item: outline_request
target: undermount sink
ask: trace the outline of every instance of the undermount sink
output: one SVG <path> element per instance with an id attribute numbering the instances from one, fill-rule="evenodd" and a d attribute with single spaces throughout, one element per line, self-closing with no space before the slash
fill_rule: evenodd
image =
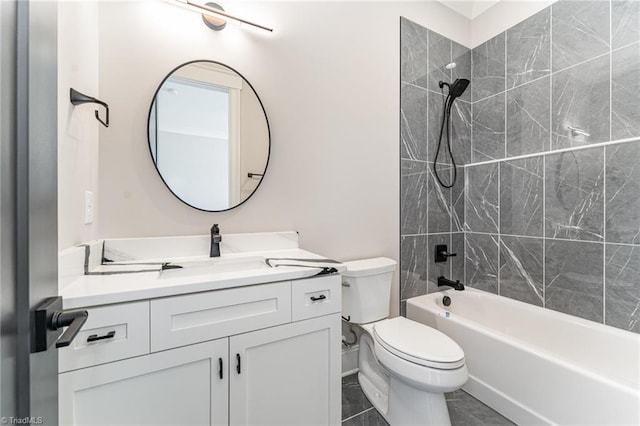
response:
<path id="1" fill-rule="evenodd" d="M 254 256 L 252 257 L 228 258 L 214 258 L 203 260 L 171 263 L 168 268 L 161 271 L 160 278 L 171 278 L 195 276 L 228 273 L 236 273 L 270 268 L 265 262 L 264 257 Z"/>

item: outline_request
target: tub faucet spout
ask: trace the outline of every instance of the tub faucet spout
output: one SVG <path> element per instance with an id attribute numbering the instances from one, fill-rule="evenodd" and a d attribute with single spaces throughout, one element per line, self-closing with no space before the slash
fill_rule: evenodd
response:
<path id="1" fill-rule="evenodd" d="M 210 257 L 220 257 L 220 243 L 222 240 L 218 224 L 214 224 L 210 231 L 211 240 L 210 249 Z"/>
<path id="2" fill-rule="evenodd" d="M 448 286 L 458 291 L 462 291 L 465 288 L 463 284 L 458 280 L 454 281 L 448 279 L 443 276 L 439 276 L 437 282 L 437 286 L 439 287 L 444 286 Z"/>

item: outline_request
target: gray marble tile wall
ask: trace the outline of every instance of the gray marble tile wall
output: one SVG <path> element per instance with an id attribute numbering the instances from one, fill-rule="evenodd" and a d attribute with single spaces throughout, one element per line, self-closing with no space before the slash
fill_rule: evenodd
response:
<path id="1" fill-rule="evenodd" d="M 436 150 L 441 124 L 444 98 L 438 83 L 442 81 L 450 82 L 458 78 L 471 79 L 471 50 L 409 20 L 401 18 L 401 178 L 400 295 L 402 315 L 405 311 L 406 299 L 436 291 L 437 276 L 443 275 L 455 279 L 464 280 L 464 211 L 465 207 L 464 188 L 465 175 L 463 165 L 471 161 L 471 130 L 472 126 L 471 93 L 470 88 L 457 100 L 452 109 L 451 121 L 452 125 L 453 154 L 458 166 L 455 170 L 457 174 L 456 185 L 450 189 L 444 188 L 438 184 L 432 165 Z M 438 159 L 437 171 L 440 178 L 447 183 L 451 182 L 454 172 L 450 159 L 443 149 Z M 434 244 L 447 244 L 450 252 L 457 252 L 457 256 L 444 263 L 434 263 Z M 453 70 L 445 68 L 452 61 L 457 65 Z"/>
<path id="2" fill-rule="evenodd" d="M 561 0 L 472 50 L 471 131 L 470 159 L 465 166 L 464 208 L 453 209 L 462 212 L 465 254 L 464 265 L 467 285 L 540 306 L 639 333 L 640 323 L 640 2 L 633 0 L 587 1 Z"/>

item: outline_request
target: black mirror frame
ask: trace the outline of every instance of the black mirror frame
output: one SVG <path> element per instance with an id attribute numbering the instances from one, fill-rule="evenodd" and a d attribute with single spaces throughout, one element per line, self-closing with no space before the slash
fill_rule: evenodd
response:
<path id="1" fill-rule="evenodd" d="M 147 124 L 147 140 L 150 157 L 155 168 L 160 178 L 166 187 L 171 193 L 175 197 L 184 204 L 199 211 L 215 213 L 229 211 L 242 205 L 253 196 L 263 182 L 270 161 L 271 145 L 271 136 L 269 119 L 263 104 L 257 92 L 250 82 L 240 73 L 235 69 L 223 63 L 205 59 L 185 62 L 172 69 L 163 79 L 156 90 L 150 103 Z M 264 115 L 267 127 L 268 139 L 268 146 L 267 159 L 260 180 L 253 191 L 243 200 L 237 204 L 226 209 L 218 210 L 206 210 L 192 205 L 185 201 L 175 193 L 167 183 L 160 172 L 156 163 L 153 158 L 153 153 L 151 149 L 151 143 L 149 131 L 149 126 L 154 103 L 160 90 L 168 78 L 179 69 L 188 65 L 200 62 L 206 62 L 223 66 L 231 70 L 241 77 L 246 84 L 248 84 L 255 95 L 259 103 Z"/>

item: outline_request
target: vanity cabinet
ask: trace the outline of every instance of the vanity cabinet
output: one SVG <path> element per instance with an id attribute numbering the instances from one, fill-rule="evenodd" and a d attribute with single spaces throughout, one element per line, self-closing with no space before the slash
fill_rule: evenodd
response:
<path id="1" fill-rule="evenodd" d="M 228 417 L 228 373 L 220 380 L 218 368 L 220 358 L 227 366 L 228 348 L 228 338 L 213 341 L 64 373 L 59 375 L 59 413 L 61 425 L 103 425 L 107 426 L 126 425 L 226 425 Z"/>
<path id="2" fill-rule="evenodd" d="M 102 325 L 109 312 L 136 311 L 135 318 L 127 322 L 116 321 L 119 339 L 109 338 L 86 343 L 86 337 L 61 353 L 59 384 L 60 423 L 64 425 L 181 425 L 331 425 L 340 423 L 340 276 L 333 275 L 313 278 L 228 289 L 89 309 L 89 319 L 97 310 L 92 328 L 106 336 L 112 328 Z M 115 348 L 119 345 L 138 348 L 137 356 L 113 361 L 105 355 L 127 353 Z M 135 331 L 136 340 L 146 342 L 147 351 L 140 355 L 139 344 L 129 338 L 129 330 Z M 141 335 L 138 323 L 147 311 L 146 322 L 149 327 L 146 335 Z M 306 312 L 294 316 L 292 312 Z"/>
<path id="3" fill-rule="evenodd" d="M 330 315 L 231 337 L 229 343 L 232 371 L 229 376 L 230 402 L 230 424 L 235 426 L 246 425 L 270 425 L 291 426 L 340 424 L 340 372 L 335 369 L 340 367 L 340 315 Z"/>

